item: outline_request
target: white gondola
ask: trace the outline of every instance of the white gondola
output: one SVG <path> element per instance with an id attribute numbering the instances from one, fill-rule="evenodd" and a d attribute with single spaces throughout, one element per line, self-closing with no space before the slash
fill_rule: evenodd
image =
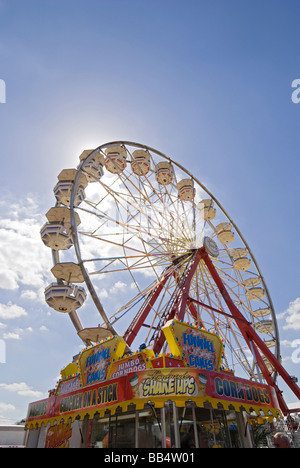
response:
<path id="1" fill-rule="evenodd" d="M 242 258 L 238 258 L 233 261 L 233 265 L 236 269 L 245 271 L 249 269 L 251 265 L 251 261 L 249 258 L 245 257 L 240 257 Z"/>
<path id="2" fill-rule="evenodd" d="M 132 155 L 133 159 L 131 163 L 131 167 L 133 172 L 138 176 L 145 175 L 150 171 L 151 163 L 150 155 L 147 151 L 143 150 L 135 150 Z"/>
<path id="3" fill-rule="evenodd" d="M 126 150 L 121 146 L 113 146 L 106 149 L 105 152 L 107 156 L 105 159 L 105 166 L 108 171 L 115 174 L 120 174 L 126 167 Z"/>
<path id="4" fill-rule="evenodd" d="M 258 318 L 263 317 L 265 317 L 271 314 L 271 310 L 268 308 L 261 308 L 259 309 L 258 309 L 252 312 L 252 316 L 253 315 Z"/>
<path id="5" fill-rule="evenodd" d="M 156 178 L 157 182 L 161 185 L 167 185 L 171 183 L 173 179 L 174 175 L 173 170 L 171 163 L 170 163 L 166 161 L 162 161 L 157 164 L 156 169 Z"/>
<path id="6" fill-rule="evenodd" d="M 200 213 L 200 215 L 205 221 L 214 219 L 216 214 L 216 210 L 214 207 L 214 203 L 212 199 L 204 199 L 199 202 L 197 207 Z"/>
<path id="7" fill-rule="evenodd" d="M 271 373 L 275 370 L 274 369 L 272 365 L 268 359 L 264 356 L 263 355 L 263 360 L 269 372 Z"/>
<path id="8" fill-rule="evenodd" d="M 60 312 L 67 313 L 75 312 L 79 308 L 82 306 L 86 298 L 86 293 L 84 288 L 77 286 L 73 284 L 65 284 L 51 283 L 45 290 L 45 299 L 48 305 L 55 310 Z"/>
<path id="9" fill-rule="evenodd" d="M 59 280 L 62 280 L 67 282 L 68 283 L 80 283 L 84 282 L 84 278 L 81 270 L 80 265 L 77 264 L 72 262 L 64 262 L 60 263 L 56 263 L 54 267 L 51 270 L 52 274 Z"/>
<path id="10" fill-rule="evenodd" d="M 95 151 L 88 161 L 83 163 L 82 168 L 87 178 L 88 182 L 94 182 L 102 177 L 104 173 L 104 168 L 103 170 L 105 160 L 103 155 L 99 151 Z M 84 150 L 79 157 L 80 161 L 84 160 L 89 155 L 94 151 L 92 150 Z"/>
<path id="11" fill-rule="evenodd" d="M 274 325 L 272 320 L 261 320 L 261 321 L 254 324 L 254 326 L 255 330 L 259 332 L 259 333 L 268 334 L 274 330 Z"/>
<path id="12" fill-rule="evenodd" d="M 108 329 L 103 327 L 97 326 L 99 327 L 92 327 L 83 329 L 79 331 L 78 330 L 78 335 L 81 339 L 85 341 L 88 340 L 94 343 L 96 343 L 104 339 L 109 337 L 113 333 Z"/>
<path id="13" fill-rule="evenodd" d="M 231 258 L 235 260 L 241 258 L 245 257 L 246 256 L 248 252 L 246 248 L 237 248 L 229 250 L 229 254 Z"/>
<path id="14" fill-rule="evenodd" d="M 71 212 L 69 208 L 62 206 L 58 206 L 60 207 L 52 207 L 46 214 L 47 220 L 48 218 L 49 223 L 58 223 L 63 224 L 68 234 L 71 230 Z M 81 222 L 78 213 L 74 213 L 75 217 L 75 223 L 77 227 Z"/>
<path id="15" fill-rule="evenodd" d="M 272 339 L 264 341 L 264 344 L 269 348 L 274 347 L 276 343 L 275 339 Z"/>
<path id="16" fill-rule="evenodd" d="M 195 193 L 193 181 L 192 179 L 184 179 L 179 182 L 177 186 L 178 186 L 179 197 L 184 201 L 193 201 L 194 197 L 195 197 Z"/>
<path id="17" fill-rule="evenodd" d="M 71 197 L 71 193 L 73 185 L 73 182 L 70 182 L 66 181 L 64 182 L 58 182 L 54 188 L 54 194 L 58 202 L 64 205 L 69 206 L 70 206 Z M 75 197 L 74 204 L 74 206 L 79 206 L 79 205 L 85 198 L 85 192 L 83 188 L 79 186 L 79 189 Z"/>
<path id="18" fill-rule="evenodd" d="M 245 271 L 249 269 L 251 265 L 251 260 L 245 256 L 249 253 L 248 252 L 246 248 L 237 248 L 229 251 L 229 254 L 233 261 L 233 264 L 236 269 Z"/>
<path id="19" fill-rule="evenodd" d="M 66 250 L 73 246 L 73 242 L 71 236 L 66 230 L 65 226 L 61 223 L 47 223 L 41 228 L 40 232 L 41 238 L 44 244 L 48 247 L 56 251 L 61 250 Z"/>
<path id="20" fill-rule="evenodd" d="M 258 301 L 264 298 L 265 294 L 265 290 L 264 289 L 259 287 L 254 287 L 256 288 L 250 288 L 250 289 L 246 291 L 246 295 L 249 300 Z"/>
<path id="21" fill-rule="evenodd" d="M 231 231 L 232 227 L 230 223 L 226 222 L 222 223 L 221 223 L 217 226 L 216 227 L 217 236 L 219 241 L 223 244 L 227 244 L 233 242 L 234 238 L 234 233 Z"/>
<path id="22" fill-rule="evenodd" d="M 255 277 L 251 277 L 245 280 L 244 280 L 242 284 L 247 288 L 255 287 L 259 285 L 261 282 L 261 278 L 258 276 L 253 276 Z"/>
<path id="23" fill-rule="evenodd" d="M 64 169 L 58 176 L 58 182 L 54 188 L 54 194 L 58 202 L 66 206 L 70 206 L 71 196 L 74 181 L 77 173 L 77 169 Z M 84 174 L 81 174 L 80 181 L 77 193 L 75 195 L 74 206 L 78 206 L 85 198 L 85 193 L 84 189 L 86 188 L 88 182 Z"/>
<path id="24" fill-rule="evenodd" d="M 81 153 L 79 157 L 80 161 L 80 162 L 88 157 L 94 150 L 95 149 L 88 149 L 86 150 L 85 150 Z"/>

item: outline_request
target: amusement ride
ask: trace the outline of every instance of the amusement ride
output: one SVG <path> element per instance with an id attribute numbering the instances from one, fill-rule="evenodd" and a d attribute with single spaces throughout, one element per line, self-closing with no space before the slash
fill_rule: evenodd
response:
<path id="1" fill-rule="evenodd" d="M 54 267 L 51 271 L 56 279 L 45 291 L 46 302 L 57 311 L 68 313 L 79 336 L 86 343 L 96 342 L 111 334 L 122 334 L 130 349 L 134 341 L 159 353 L 166 342 L 160 328 L 169 320 L 175 317 L 216 331 L 223 338 L 226 348 L 225 361 L 229 367 L 240 368 L 252 380 L 264 380 L 275 388 L 284 414 L 288 411 L 276 382 L 276 375 L 280 375 L 300 399 L 300 391 L 280 363 L 280 349 L 277 321 L 269 291 L 256 259 L 236 224 L 209 190 L 192 174 L 166 155 L 148 146 L 131 142 L 121 141 L 102 145 L 95 149 L 82 152 L 77 169 L 66 169 L 60 173 L 54 191 L 57 202 L 46 214 L 48 221 L 40 232 L 43 242 L 53 250 Z M 117 311 L 104 311 L 93 281 L 109 274 L 112 282 L 129 280 L 133 295 L 131 299 Z M 84 282 L 102 319 L 100 327 L 83 328 L 77 312 L 86 299 L 86 289 L 76 284 Z M 60 253 L 74 246 L 77 262 L 61 262 Z"/>
<path id="2" fill-rule="evenodd" d="M 277 376 L 281 377 L 300 400 L 300 391 L 295 380 L 286 371 L 280 361 L 280 348 L 277 320 L 267 284 L 251 249 L 234 221 L 215 197 L 195 176 L 175 161 L 161 152 L 146 145 L 127 141 L 114 141 L 81 153 L 77 168 L 62 170 L 54 189 L 56 204 L 46 214 L 47 221 L 41 230 L 41 238 L 45 245 L 52 249 L 54 281 L 45 289 L 45 300 L 50 307 L 69 316 L 84 346 L 89 347 L 116 335 L 122 337 L 126 345 L 125 353 L 129 354 L 136 350 L 151 350 L 156 357 L 161 353 L 170 353 L 164 327 L 173 320 L 190 324 L 218 335 L 224 344 L 223 366 L 251 382 L 267 385 L 273 389 L 283 415 L 287 415 L 289 410 L 277 383 Z M 97 311 L 98 322 L 85 327 L 78 315 L 88 296 L 93 306 L 83 306 L 82 313 L 86 322 L 91 310 Z M 102 303 L 101 296 L 106 297 L 106 309 Z M 113 308 L 121 300 L 120 308 Z"/>

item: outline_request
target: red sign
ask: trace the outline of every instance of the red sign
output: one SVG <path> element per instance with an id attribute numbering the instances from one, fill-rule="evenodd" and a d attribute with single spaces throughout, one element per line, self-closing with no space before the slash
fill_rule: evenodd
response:
<path id="1" fill-rule="evenodd" d="M 275 406 L 270 389 L 267 385 L 257 383 L 220 373 L 210 371 L 206 391 L 211 397 L 229 401 L 262 406 Z"/>
<path id="2" fill-rule="evenodd" d="M 181 398 L 192 398 L 201 405 L 203 400 L 208 397 L 220 401 L 224 400 L 234 403 L 266 407 L 277 407 L 270 388 L 266 385 L 261 384 L 242 379 L 223 373 L 218 372 L 184 368 L 150 369 L 125 375 L 125 376 L 82 388 L 76 391 L 51 397 L 49 399 L 30 404 L 27 422 L 54 417 L 61 417 L 65 415 L 83 412 L 87 410 L 115 406 L 125 401 L 129 402 L 136 399 L 151 399 L 154 403 L 156 398 L 171 398 L 175 401 Z"/>

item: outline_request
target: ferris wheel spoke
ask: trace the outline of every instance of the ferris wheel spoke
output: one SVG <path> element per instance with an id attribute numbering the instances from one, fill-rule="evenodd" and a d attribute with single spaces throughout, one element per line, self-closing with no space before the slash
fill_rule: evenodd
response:
<path id="1" fill-rule="evenodd" d="M 161 320 L 164 311 L 167 306 L 169 301 L 172 296 L 172 294 L 173 288 L 171 287 L 170 286 L 173 280 L 171 276 L 170 276 L 169 280 L 166 285 L 164 289 L 158 305 L 157 307 L 153 308 L 154 312 L 152 321 L 148 328 L 148 331 L 145 339 L 145 343 L 152 344 L 154 340 L 154 334 L 159 330 L 158 326 Z"/>
<path id="2" fill-rule="evenodd" d="M 117 221 L 103 213 L 99 215 L 102 218 L 106 217 L 106 221 L 110 221 L 114 223 L 119 227 L 123 227 L 129 233 L 133 233 L 138 239 L 139 234 L 145 243 L 145 236 L 150 238 L 157 242 L 157 248 L 161 248 L 161 243 L 164 242 L 177 249 L 178 244 L 174 241 L 169 238 L 163 237 L 160 232 L 156 233 L 151 230 L 146 230 L 143 226 L 139 225 L 134 225 L 117 220 Z M 99 235 L 94 234 L 100 227 L 95 230 L 93 234 L 84 231 L 80 231 L 80 234 L 93 236 L 96 239 L 103 240 L 109 242 L 109 241 L 104 239 Z M 166 235 L 167 230 L 164 234 Z"/>
<path id="3" fill-rule="evenodd" d="M 152 201 L 151 208 L 156 217 L 156 223 L 158 223 L 159 228 L 162 229 L 167 230 L 167 228 L 163 228 L 161 224 L 158 219 L 158 214 L 163 218 L 166 213 L 168 214 L 168 218 L 166 219 L 165 220 L 168 225 L 169 222 L 169 216 L 172 216 L 172 211 L 170 210 L 170 206 L 172 206 L 175 202 L 175 201 L 171 196 L 171 195 L 166 188 L 166 192 L 168 195 L 168 199 L 164 202 L 162 196 L 156 191 L 152 184 L 150 184 L 151 188 L 153 192 L 162 203 L 162 205 L 165 209 L 162 211 L 157 212 L 156 209 L 156 205 L 155 201 Z M 149 197 L 148 194 L 146 200 L 149 204 L 150 202 L 151 194 Z M 126 179 L 127 181 L 132 182 L 128 178 L 127 176 Z M 181 232 L 181 236 L 184 232 L 184 228 Z M 136 184 L 134 184 L 134 187 L 137 188 Z M 185 210 L 183 210 L 184 215 L 185 214 Z M 178 222 L 178 217 L 177 219 L 177 224 Z M 178 197 L 175 199 L 178 200 Z"/>
<path id="4" fill-rule="evenodd" d="M 90 275 L 96 275 L 108 273 L 123 272 L 128 271 L 141 270 L 145 270 L 145 268 L 150 268 L 154 266 L 150 265 L 149 266 L 149 261 L 143 265 L 139 264 L 127 266 L 126 263 L 121 262 L 123 266 L 123 267 L 112 269 L 114 270 L 106 270 L 107 266 L 105 266 L 101 269 L 91 272 L 90 271 Z"/>
<path id="5" fill-rule="evenodd" d="M 228 366 L 236 369 L 237 366 L 241 366 L 247 374 L 249 374 L 251 378 L 255 378 L 251 364 L 245 353 L 240 341 L 236 335 L 232 325 L 228 324 L 228 329 L 230 332 L 230 336 L 224 335 L 226 334 L 221 334 L 222 337 L 231 354 L 231 365 Z M 235 343 L 240 347 L 234 347 L 232 343 L 232 337 L 234 336 Z M 228 361 L 228 356 L 227 357 L 227 363 Z"/>
<path id="6" fill-rule="evenodd" d="M 219 293 L 215 288 L 212 283 L 210 277 L 208 273 L 201 263 L 201 274 L 203 283 L 205 286 L 205 299 L 207 299 L 209 306 L 223 311 L 223 307 Z M 209 309 L 203 307 L 203 312 L 213 320 L 209 325 L 215 327 L 218 332 L 221 332 L 221 327 L 227 325 L 226 317 L 215 313 Z M 204 315 L 201 315 L 201 319 L 204 323 L 208 321 L 207 320 Z"/>
<path id="7" fill-rule="evenodd" d="M 228 344 L 230 343 L 230 347 L 232 348 L 232 339 L 240 346 L 240 339 L 242 336 L 239 330 L 234 326 L 235 324 L 233 318 L 227 318 L 222 313 L 224 309 L 220 299 L 219 295 L 216 290 L 213 294 L 207 294 L 210 304 L 215 304 L 215 306 L 218 306 L 221 313 L 214 313 L 206 308 L 205 312 L 213 319 L 213 324 L 218 333 L 223 337 L 224 341 Z M 241 351 L 240 358 L 242 357 L 244 362 L 248 363 L 242 366 L 248 371 L 251 367 L 244 352 Z M 208 273 L 202 267 L 202 274 L 208 275 L 204 282 L 212 287 L 211 280 Z M 231 340 L 227 336 L 229 329 L 232 337 Z M 236 351 L 233 350 L 234 354 L 237 355 Z M 216 301 L 212 300 L 215 296 Z M 205 321 L 204 320 L 203 315 L 201 320 Z"/>
<path id="8" fill-rule="evenodd" d="M 122 248 L 122 243 L 115 242 L 111 240 L 96 236 L 94 236 L 88 233 L 84 232 L 79 232 L 84 236 L 89 237 L 115 246 L 118 247 Z M 135 248 L 128 246 L 127 245 L 127 249 L 131 250 L 131 251 L 143 254 L 144 252 L 136 248 Z M 85 262 L 88 261 L 86 258 Z"/>
<path id="9" fill-rule="evenodd" d="M 111 314 L 111 318 L 113 325 L 117 322 L 125 315 L 135 306 L 148 295 L 157 287 L 158 283 L 154 282 L 148 287 L 143 290 L 140 290 L 138 294 L 132 298 L 124 305 L 114 313 Z"/>
<path id="10" fill-rule="evenodd" d="M 238 279 L 228 274 L 224 269 L 220 269 L 220 267 L 216 265 L 215 264 L 216 269 L 218 272 L 221 278 L 224 282 L 225 283 L 227 288 L 231 293 L 235 300 L 238 305 L 242 306 L 243 310 L 249 313 L 251 313 L 251 309 L 249 303 L 247 305 L 243 299 L 243 297 L 244 291 L 243 286 Z M 239 289 L 235 291 L 234 287 Z M 238 288 L 241 288 L 243 292 L 242 293 L 240 289 Z"/>
<path id="11" fill-rule="evenodd" d="M 191 241 L 194 241 L 196 237 L 196 231 L 195 208 L 193 199 L 190 203 L 192 204 L 188 208 L 180 196 L 178 197 L 177 198 L 177 211 L 178 213 L 182 212 L 184 217 L 181 220 L 183 223 L 182 231 L 183 233 L 189 230 L 189 236 Z M 174 171 L 174 175 L 176 183 L 176 187 L 178 187 L 179 186 L 179 182 L 177 176 L 176 171 Z M 190 210 L 192 214 L 192 218 L 190 221 L 188 214 Z M 194 193 L 194 182 L 192 179 L 192 190 Z"/>
<path id="12" fill-rule="evenodd" d="M 143 241 L 143 243 L 147 243 L 152 249 L 154 248 L 159 252 L 159 243 L 166 241 L 172 245 L 172 242 L 160 236 L 155 236 L 148 231 L 143 230 L 137 226 L 133 226 L 117 221 L 117 225 L 122 227 L 126 229 L 129 228 L 133 230 L 132 236 L 127 238 L 123 243 L 127 243 L 134 238 L 138 239 Z M 80 234 L 92 237 L 99 240 L 117 245 L 121 247 L 124 244 L 111 241 L 102 237 L 102 235 L 97 235 L 87 232 L 79 231 Z M 150 242 L 146 242 L 143 235 L 147 236 L 151 238 L 157 242 L 156 248 Z M 128 246 L 126 247 L 132 250 L 138 251 L 138 250 Z M 113 236 L 115 233 L 110 234 Z M 117 236 L 120 233 L 116 233 Z M 129 230 L 128 233 L 129 236 Z"/>
<path id="13" fill-rule="evenodd" d="M 151 224 L 154 230 L 158 229 L 161 235 L 157 235 L 159 239 L 167 234 L 169 237 L 170 233 L 170 216 L 176 226 L 177 226 L 177 230 L 178 238 L 182 239 L 182 237 L 185 237 L 185 231 L 188 224 L 184 225 L 183 221 L 181 221 L 182 225 L 180 230 L 178 233 L 178 223 L 180 219 L 177 214 L 176 219 L 169 206 L 163 205 L 163 210 L 156 210 L 156 204 L 152 202 L 151 208 L 151 212 L 155 215 L 155 219 L 146 212 L 138 207 L 136 207 L 138 212 L 146 218 L 148 225 Z M 161 239 L 170 242 L 170 237 L 164 238 L 164 237 Z M 150 227 L 150 234 L 152 229 Z M 148 203 L 149 198 L 147 198 Z"/>
<path id="14" fill-rule="evenodd" d="M 234 272 L 238 277 L 231 275 L 223 268 L 223 269 L 216 265 L 215 266 L 219 273 L 221 278 L 225 281 L 228 287 L 237 300 L 237 303 L 242 304 L 244 310 L 251 314 L 252 312 L 250 301 L 247 297 L 247 293 L 251 293 L 256 300 L 262 302 L 266 307 L 268 304 L 264 299 L 254 294 L 250 289 L 243 285 L 242 280 L 240 276 L 240 272 L 238 271 Z M 241 288 L 236 292 L 229 284 L 234 284 L 237 288 Z M 245 296 L 247 303 L 241 299 Z"/>

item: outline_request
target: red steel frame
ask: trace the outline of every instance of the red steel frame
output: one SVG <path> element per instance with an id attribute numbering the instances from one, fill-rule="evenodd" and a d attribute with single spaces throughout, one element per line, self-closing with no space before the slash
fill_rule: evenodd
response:
<path id="1" fill-rule="evenodd" d="M 129 347 L 136 337 L 138 332 L 143 325 L 147 317 L 155 303 L 169 277 L 169 273 L 167 272 L 160 282 L 156 286 L 153 291 L 148 297 L 143 305 L 136 315 L 133 321 L 123 336 Z M 174 317 L 178 307 L 181 310 L 177 312 L 176 316 L 183 318 L 186 306 L 187 304 L 195 320 L 197 320 L 197 312 L 195 306 L 188 296 L 189 294 L 190 285 L 191 281 L 201 257 L 198 252 L 195 257 L 191 268 L 182 288 L 181 288 L 173 306 L 166 320 L 167 321 Z M 164 335 L 161 330 L 153 348 L 155 352 L 159 353 L 164 342 Z"/>
<path id="2" fill-rule="evenodd" d="M 300 400 L 300 389 L 296 383 L 292 381 L 290 376 L 278 360 L 265 344 L 263 340 L 258 335 L 252 326 L 250 322 L 247 322 L 242 314 L 233 302 L 206 251 L 203 248 L 202 257 L 212 277 L 229 309 L 239 328 L 251 352 L 254 352 L 257 363 L 267 383 L 274 388 L 281 410 L 285 415 L 290 412 L 283 398 L 282 393 L 275 382 L 264 361 L 259 351 L 262 353 L 297 397 Z"/>
<path id="3" fill-rule="evenodd" d="M 157 299 L 165 284 L 168 278 L 167 274 L 156 287 L 150 295 L 146 301 L 149 301 L 145 304 L 144 304 L 137 314 L 132 323 L 127 330 L 123 336 L 123 337 L 129 347 L 136 337 L 138 332 L 146 319 Z"/>
<path id="4" fill-rule="evenodd" d="M 262 354 L 269 361 L 276 371 L 286 383 L 297 397 L 300 401 L 300 389 L 296 383 L 292 381 L 291 377 L 258 335 L 250 322 L 248 322 L 233 302 L 209 256 L 204 247 L 200 247 L 195 254 L 194 259 L 187 276 L 165 321 L 170 320 L 175 317 L 179 320 L 183 319 L 187 305 L 196 321 L 197 319 L 197 313 L 194 302 L 234 319 L 248 346 L 252 354 L 254 354 L 256 361 L 267 383 L 274 388 L 280 408 L 284 415 L 288 414 L 290 411 L 283 398 L 282 394 L 266 365 L 263 359 Z M 213 308 L 189 297 L 190 284 L 200 260 L 204 262 L 232 315 Z M 129 346 L 133 341 L 148 315 L 165 284 L 168 278 L 166 275 L 158 285 L 151 296 L 148 301 L 137 315 L 133 323 L 125 333 L 124 338 Z M 165 339 L 162 329 L 159 332 L 154 342 L 153 347 L 154 352 L 159 353 L 164 343 Z"/>

